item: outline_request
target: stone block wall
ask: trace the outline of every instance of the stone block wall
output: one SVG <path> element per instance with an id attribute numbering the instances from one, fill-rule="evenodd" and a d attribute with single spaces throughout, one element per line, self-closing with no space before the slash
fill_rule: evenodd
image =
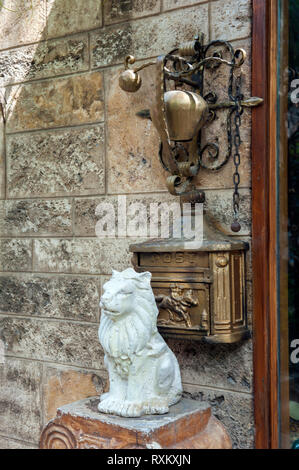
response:
<path id="1" fill-rule="evenodd" d="M 100 393 L 107 387 L 107 376 L 103 363 L 103 354 L 97 338 L 99 315 L 98 305 L 102 284 L 113 268 L 124 269 L 131 263 L 128 249 L 131 239 L 101 240 L 95 236 L 95 208 L 100 201 L 115 202 L 118 194 L 126 195 L 128 203 L 134 201 L 157 202 L 171 200 L 165 188 L 165 177 L 157 157 L 159 139 L 150 121 L 138 119 L 134 113 L 149 106 L 154 87 L 151 69 L 142 71 L 143 87 L 135 94 L 129 95 L 119 89 L 117 78 L 125 56 L 131 52 L 140 61 L 169 51 L 180 43 L 190 40 L 201 30 L 207 41 L 218 38 L 231 40 L 234 46 L 244 47 L 248 53 L 248 62 L 243 66 L 245 93 L 250 93 L 251 8 L 250 0 L 5 0 L 0 11 L 0 75 L 2 114 L 0 132 L 0 337 L 5 350 L 5 361 L 0 366 L 0 448 L 37 448 L 41 428 L 54 416 L 57 406 Z M 211 402 L 215 414 L 227 427 L 236 448 L 250 448 L 254 446 L 252 374 L 252 348 L 250 340 L 242 344 L 221 346 L 172 340 L 168 343 L 180 361 L 185 396 Z M 232 217 L 232 162 L 213 175 L 203 170 L 198 177 L 198 185 L 206 190 L 206 209 L 217 219 L 222 230 L 229 234 Z M 250 241 L 251 224 L 250 193 L 250 112 L 243 114 L 241 180 L 241 231 L 237 237 Z M 222 146 L 223 122 L 219 119 L 211 130 Z M 249 253 L 247 274 L 248 308 L 251 313 L 251 275 Z"/>

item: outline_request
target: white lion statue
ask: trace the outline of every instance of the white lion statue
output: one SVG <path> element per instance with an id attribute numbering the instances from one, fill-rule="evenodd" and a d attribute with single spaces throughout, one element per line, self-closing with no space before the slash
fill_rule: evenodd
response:
<path id="1" fill-rule="evenodd" d="M 157 330 L 157 319 L 158 311 L 150 282 L 151 278 L 151 272 L 137 273 L 131 267 L 122 272 L 113 271 L 111 279 L 103 285 L 104 292 L 100 300 L 101 318 L 99 330 L 99 339 L 105 353 L 105 364 L 109 373 L 110 391 L 101 395 L 98 407 L 100 412 L 114 414 L 126 417 L 138 417 L 145 414 L 163 414 L 169 412 L 169 407 L 180 400 L 182 392 L 181 378 L 178 361 Z"/>

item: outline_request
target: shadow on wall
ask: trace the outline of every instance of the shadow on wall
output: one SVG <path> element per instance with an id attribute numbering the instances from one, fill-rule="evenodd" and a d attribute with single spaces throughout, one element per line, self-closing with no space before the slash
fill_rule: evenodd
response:
<path id="1" fill-rule="evenodd" d="M 102 127 L 81 129 L 80 133 L 76 130 L 70 129 L 67 136 L 60 131 L 49 134 L 23 134 L 21 139 L 17 133 L 43 129 L 58 128 L 100 122 L 104 121 L 102 75 L 97 72 L 89 73 L 88 34 L 79 32 L 91 26 L 95 28 L 102 26 L 101 2 L 87 2 L 88 6 L 84 9 L 84 2 L 77 0 L 73 1 L 51 0 L 46 1 L 32 0 L 25 1 L 12 2 L 12 9 L 22 3 L 26 7 L 16 11 L 8 10 L 2 5 L 0 20 L 0 25 L 5 31 L 4 47 L 19 46 L 23 43 L 39 41 L 38 44 L 28 45 L 1 53 L 0 62 L 2 93 L 4 99 L 7 139 L 7 180 L 6 195 L 10 198 L 20 197 L 69 195 L 76 191 L 82 195 L 83 175 L 85 176 L 86 194 L 93 193 L 103 186 L 104 180 L 102 150 L 104 134 Z M 81 145 L 88 149 L 85 158 L 79 161 L 78 149 Z M 59 39 L 50 38 L 74 33 L 77 35 Z M 94 4 L 94 9 L 90 10 L 90 4 Z M 54 80 L 50 77 L 61 77 Z M 61 20 L 65 14 L 65 21 Z"/>

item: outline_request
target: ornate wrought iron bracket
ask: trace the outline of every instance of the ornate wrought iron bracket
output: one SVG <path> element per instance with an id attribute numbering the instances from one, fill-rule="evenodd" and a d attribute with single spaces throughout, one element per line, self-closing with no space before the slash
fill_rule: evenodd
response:
<path id="1" fill-rule="evenodd" d="M 241 89 L 242 82 L 241 67 L 246 59 L 246 51 L 240 48 L 234 49 L 230 43 L 224 40 L 215 40 L 204 46 L 204 39 L 203 34 L 199 34 L 193 42 L 186 43 L 153 61 L 148 62 L 134 68 L 130 68 L 135 62 L 135 57 L 127 56 L 125 62 L 125 69 L 119 77 L 119 83 L 122 89 L 129 92 L 136 92 L 141 86 L 142 82 L 139 72 L 149 66 L 156 66 L 156 96 L 151 110 L 142 110 L 136 114 L 143 118 L 150 118 L 158 131 L 161 139 L 159 155 L 163 168 L 171 174 L 167 179 L 167 187 L 171 194 L 180 196 L 182 202 L 204 202 L 204 192 L 196 189 L 193 180 L 201 168 L 216 171 L 222 168 L 233 155 L 235 170 L 233 177 L 234 190 L 233 199 L 234 221 L 231 227 L 234 232 L 240 231 L 240 225 L 238 221 L 239 203 L 239 191 L 240 177 L 238 169 L 240 164 L 240 148 L 241 140 L 240 135 L 241 117 L 244 108 L 251 108 L 261 104 L 264 99 L 256 97 L 244 98 Z M 226 110 L 227 144 L 226 152 L 222 155 L 216 142 L 208 142 L 202 145 L 202 128 L 210 124 L 215 118 L 218 110 Z M 227 85 L 227 100 L 218 102 L 218 97 L 214 90 L 210 90 L 205 95 L 205 74 L 208 69 L 212 74 L 221 66 L 229 67 L 229 73 Z"/>

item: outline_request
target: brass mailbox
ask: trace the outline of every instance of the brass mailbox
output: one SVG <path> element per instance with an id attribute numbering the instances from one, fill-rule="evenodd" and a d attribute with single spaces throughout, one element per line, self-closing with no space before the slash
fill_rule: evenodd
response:
<path id="1" fill-rule="evenodd" d="M 188 243 L 174 240 L 153 240 L 139 244 L 131 245 L 130 249 L 133 253 L 133 266 L 138 271 L 150 271 L 152 275 L 152 286 L 159 310 L 158 325 L 160 333 L 169 337 L 195 339 L 204 339 L 209 342 L 216 343 L 233 343 L 248 338 L 250 334 L 247 328 L 245 274 L 245 254 L 249 244 L 245 242 L 226 239 L 212 241 L 205 239 L 201 247 L 195 250 L 193 242 L 188 249 Z"/>

